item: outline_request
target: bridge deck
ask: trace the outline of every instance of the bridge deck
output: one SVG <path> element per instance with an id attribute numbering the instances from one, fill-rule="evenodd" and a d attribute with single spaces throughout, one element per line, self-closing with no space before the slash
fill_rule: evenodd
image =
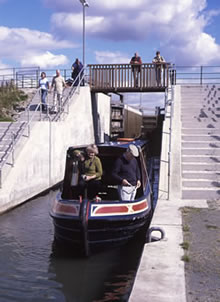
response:
<path id="1" fill-rule="evenodd" d="M 89 82 L 92 92 L 102 92 L 106 93 L 113 92 L 118 92 L 122 93 L 131 92 L 164 92 L 169 85 L 172 80 L 173 71 L 171 70 L 170 63 L 157 64 L 149 63 L 145 63 L 140 65 L 122 64 L 107 64 L 88 65 L 89 69 Z"/>

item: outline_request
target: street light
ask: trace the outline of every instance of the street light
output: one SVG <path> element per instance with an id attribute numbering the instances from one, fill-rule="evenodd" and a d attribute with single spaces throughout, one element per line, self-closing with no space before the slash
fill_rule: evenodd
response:
<path id="1" fill-rule="evenodd" d="M 83 65 L 85 69 L 85 8 L 88 7 L 89 7 L 89 5 L 87 1 L 85 0 L 80 0 L 81 3 L 83 7 Z"/>

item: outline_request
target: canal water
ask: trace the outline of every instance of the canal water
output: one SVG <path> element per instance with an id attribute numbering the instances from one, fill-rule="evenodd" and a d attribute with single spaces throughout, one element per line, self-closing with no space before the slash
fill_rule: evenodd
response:
<path id="1" fill-rule="evenodd" d="M 51 217 L 48 215 L 53 201 L 58 191 L 52 189 L 50 192 L 34 199 L 16 208 L 0 217 L 0 302 L 42 302 L 46 301 L 73 302 L 93 302 L 116 301 L 128 301 L 129 297 L 144 245 L 144 241 L 137 238 L 122 248 L 118 248 L 93 255 L 89 258 L 85 258 L 74 256 L 70 250 L 61 251 L 56 249 L 54 242 L 54 231 Z"/>

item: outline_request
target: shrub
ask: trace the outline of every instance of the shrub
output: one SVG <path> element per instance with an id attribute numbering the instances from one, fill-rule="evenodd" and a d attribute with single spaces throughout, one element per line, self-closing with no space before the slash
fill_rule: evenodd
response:
<path id="1" fill-rule="evenodd" d="M 21 90 L 20 90 L 11 82 L 7 83 L 7 82 L 0 86 L 0 120 L 10 120 L 13 114 L 14 108 L 20 104 L 21 103 L 27 100 L 28 96 Z"/>

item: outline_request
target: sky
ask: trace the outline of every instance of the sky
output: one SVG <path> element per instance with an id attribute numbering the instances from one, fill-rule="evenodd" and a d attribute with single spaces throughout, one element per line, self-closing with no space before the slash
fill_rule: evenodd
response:
<path id="1" fill-rule="evenodd" d="M 129 63 L 134 52 L 138 52 L 144 63 L 151 62 L 158 49 L 167 61 L 180 66 L 220 65 L 220 7 L 219 0 L 104 0 L 88 0 L 89 7 L 85 9 L 86 15 L 85 22 L 86 26 L 85 47 L 85 60 L 87 64 Z M 79 0 L 0 0 L 0 68 L 25 67 L 33 67 L 38 66 L 45 69 L 70 68 L 76 57 L 82 60 L 82 26 L 83 22 L 82 5 Z"/>

